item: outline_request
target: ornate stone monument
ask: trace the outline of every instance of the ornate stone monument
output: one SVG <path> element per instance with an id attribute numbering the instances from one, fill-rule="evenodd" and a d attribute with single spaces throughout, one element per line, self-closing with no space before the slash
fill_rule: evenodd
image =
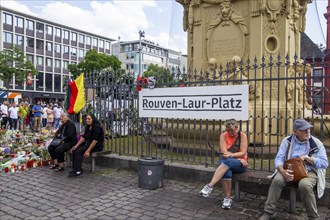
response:
<path id="1" fill-rule="evenodd" d="M 225 65 L 233 56 L 238 55 L 244 60 L 250 57 L 256 57 L 259 59 L 263 56 L 275 55 L 279 53 L 284 56 L 288 53 L 289 57 L 293 59 L 295 54 L 300 54 L 300 33 L 304 31 L 306 23 L 305 18 L 308 3 L 313 2 L 310 0 L 175 0 L 183 5 L 184 10 L 183 19 L 183 28 L 188 34 L 188 61 L 190 69 L 206 69 L 209 58 L 215 58 L 219 64 Z"/>
<path id="2" fill-rule="evenodd" d="M 295 55 L 300 56 L 300 35 L 305 29 L 306 22 L 305 17 L 307 9 L 307 4 L 312 2 L 312 0 L 175 0 L 179 3 L 183 5 L 183 29 L 188 33 L 188 66 L 190 70 L 206 70 L 209 66 L 209 61 L 217 61 L 216 65 L 225 67 L 229 61 L 237 57 L 244 61 L 256 58 L 260 61 L 263 58 L 268 61 L 270 56 L 277 57 L 278 53 L 283 57 L 288 56 L 289 61 L 293 64 Z M 299 90 L 299 85 L 294 87 L 297 91 L 293 91 L 292 83 L 265 81 L 262 87 L 262 97 L 259 95 L 260 81 L 256 81 L 256 87 L 250 85 L 250 97 L 256 97 L 256 103 L 251 110 L 251 114 L 258 115 L 268 118 L 277 117 L 283 115 L 283 119 L 289 116 L 301 117 L 304 111 L 299 106 L 303 106 L 303 91 Z M 256 126 L 250 125 L 257 128 L 256 134 L 264 128 L 271 128 L 270 135 L 279 132 L 276 126 L 271 126 L 271 122 L 268 121 L 256 120 Z M 261 72 L 257 72 L 255 76 L 249 76 L 249 78 L 261 78 L 261 73 L 264 78 L 270 77 L 285 76 L 286 71 L 282 71 L 270 73 L 268 69 Z M 292 98 L 293 94 L 297 97 L 298 102 L 298 107 L 294 112 L 292 106 L 294 106 Z M 271 100 L 279 100 L 275 107 L 264 105 Z M 280 133 L 287 128 L 284 122 L 280 125 Z M 273 142 L 272 137 L 259 141 L 264 143 L 269 142 Z M 235 77 L 235 73 L 232 73 L 231 77 Z M 292 129 L 292 123 L 288 128 Z M 252 91 L 251 88 L 258 88 Z M 289 94 L 285 91 L 289 90 Z M 264 138 L 260 136 L 259 139 Z"/>

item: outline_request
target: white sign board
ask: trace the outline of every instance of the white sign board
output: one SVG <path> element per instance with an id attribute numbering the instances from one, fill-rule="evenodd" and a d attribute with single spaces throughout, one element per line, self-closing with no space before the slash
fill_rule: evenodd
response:
<path id="1" fill-rule="evenodd" d="M 194 119 L 209 119 L 224 120 L 233 118 L 237 120 L 248 120 L 249 89 L 249 85 L 231 85 L 229 86 L 215 86 L 193 87 L 163 88 L 147 89 L 143 89 L 139 93 L 139 117 L 175 118 Z"/>

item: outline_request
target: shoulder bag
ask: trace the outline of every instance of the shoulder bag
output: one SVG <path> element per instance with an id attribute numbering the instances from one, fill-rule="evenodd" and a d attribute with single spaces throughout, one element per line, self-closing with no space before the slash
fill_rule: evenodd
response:
<path id="1" fill-rule="evenodd" d="M 63 137 L 65 129 L 65 125 L 61 134 L 61 136 L 57 137 L 56 136 L 53 140 L 53 141 L 49 144 L 53 146 L 57 146 L 61 145 L 64 140 L 65 137 Z"/>
<path id="2" fill-rule="evenodd" d="M 291 182 L 297 182 L 301 180 L 303 178 L 307 177 L 308 175 L 304 162 L 300 157 L 296 158 L 287 159 L 288 158 L 288 154 L 290 147 L 290 142 L 288 142 L 288 146 L 286 152 L 286 160 L 285 160 L 284 164 L 284 168 L 286 169 L 290 169 L 293 171 L 294 177 L 293 181 Z"/>

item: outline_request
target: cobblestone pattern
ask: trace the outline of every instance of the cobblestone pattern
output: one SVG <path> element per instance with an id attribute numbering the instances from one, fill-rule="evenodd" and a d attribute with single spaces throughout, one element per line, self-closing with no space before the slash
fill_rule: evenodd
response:
<path id="1" fill-rule="evenodd" d="M 138 188 L 138 174 L 130 171 L 97 167 L 98 172 L 93 174 L 88 171 L 81 177 L 73 178 L 67 178 L 67 172 L 56 173 L 46 166 L 12 174 L 1 172 L 0 177 L 0 219 L 85 219 L 236 219 L 256 219 L 261 213 L 266 198 L 258 195 L 242 193 L 243 199 L 239 202 L 234 202 L 231 210 L 222 210 L 221 205 L 223 197 L 221 187 L 217 187 L 209 198 L 204 198 L 198 195 L 199 190 L 204 186 L 199 183 L 188 183 L 180 181 L 164 179 L 164 187 L 156 190 L 149 190 Z M 298 203 L 296 215 L 288 215 L 288 201 L 280 200 L 278 204 L 278 219 L 306 219 L 306 215 L 303 211 L 301 203 Z M 330 219 L 330 212 L 328 207 L 318 207 L 322 219 Z"/>

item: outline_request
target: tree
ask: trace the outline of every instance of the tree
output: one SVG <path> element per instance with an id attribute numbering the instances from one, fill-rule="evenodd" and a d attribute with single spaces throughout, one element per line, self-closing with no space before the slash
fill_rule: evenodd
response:
<path id="1" fill-rule="evenodd" d="M 84 60 L 77 64 L 69 64 L 68 67 L 69 70 L 75 79 L 77 77 L 82 73 L 89 74 L 89 73 L 98 72 L 105 71 L 103 70 L 115 71 L 119 70 L 121 67 L 121 63 L 118 59 L 118 58 L 113 55 L 108 55 L 104 53 L 99 53 L 94 49 L 87 51 L 86 56 L 85 54 Z"/>
<path id="2" fill-rule="evenodd" d="M 38 71 L 30 61 L 26 61 L 24 54 L 25 53 L 18 48 L 14 46 L 12 46 L 12 47 L 8 49 L 4 49 L 4 50 L 0 52 L 0 79 L 4 82 L 9 84 L 11 80 L 15 77 L 15 81 L 25 81 L 29 75 L 30 78 L 31 77 L 39 73 L 38 72 Z M 7 85 L 7 90 L 9 89 Z"/>
<path id="3" fill-rule="evenodd" d="M 159 84 L 160 83 L 162 82 L 165 83 L 169 83 L 173 82 L 174 77 L 173 74 L 171 74 L 170 70 L 163 67 L 159 67 L 158 65 L 150 64 L 148 68 L 143 74 L 144 77 L 147 77 L 154 76 Z M 157 85 L 156 87 L 158 87 Z"/>

